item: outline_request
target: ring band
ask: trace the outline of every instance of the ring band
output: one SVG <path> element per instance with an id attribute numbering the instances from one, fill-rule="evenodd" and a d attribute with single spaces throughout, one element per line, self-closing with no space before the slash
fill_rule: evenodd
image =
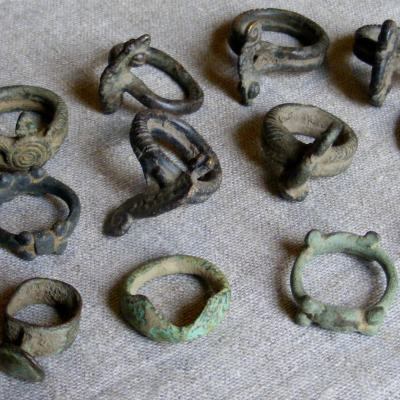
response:
<path id="1" fill-rule="evenodd" d="M 400 71 L 399 57 L 400 53 L 400 31 L 395 22 L 391 20 L 386 20 L 383 25 L 370 25 L 364 26 L 357 30 L 355 34 L 354 54 L 361 60 L 372 66 L 371 80 L 369 90 L 371 102 L 373 105 L 378 107 L 382 106 L 391 88 L 393 74 Z"/>
<path id="2" fill-rule="evenodd" d="M 260 75 L 275 71 L 307 71 L 318 68 L 324 61 L 329 44 L 329 38 L 323 29 L 313 21 L 297 13 L 285 10 L 269 8 L 248 11 L 236 17 L 233 23 L 229 43 L 230 47 L 238 56 L 238 72 L 240 80 L 239 88 L 241 93 L 243 104 L 250 105 L 260 92 Z M 297 38 L 301 42 L 301 47 L 293 47 L 281 46 L 262 40 L 262 31 L 281 32 Z"/>
<path id="3" fill-rule="evenodd" d="M 343 172 L 349 167 L 358 146 L 358 141 L 357 137 L 351 128 L 337 117 L 315 106 L 296 104 L 282 104 L 270 110 L 265 116 L 262 134 L 262 145 L 266 157 L 282 167 L 283 171 L 279 178 L 280 191 L 283 197 L 290 200 L 301 201 L 307 196 L 309 190 L 308 185 L 309 179 L 313 177 L 323 177 L 334 176 Z M 313 143 L 307 144 L 295 138 L 297 134 L 309 136 L 315 139 Z"/>
<path id="4" fill-rule="evenodd" d="M 61 182 L 47 175 L 43 169 L 39 168 L 26 172 L 4 173 L 0 174 L 0 205 L 13 199 L 17 196 L 23 194 L 27 194 L 43 196 L 47 193 L 58 197 L 66 203 L 69 209 L 69 213 L 67 219 L 56 222 L 52 228 L 45 230 L 33 232 L 22 232 L 18 234 L 14 234 L 0 228 L 0 246 L 9 250 L 19 257 L 26 260 L 31 260 L 40 255 L 57 254 L 62 254 L 67 245 L 67 240 L 70 236 L 78 223 L 80 215 L 80 202 L 78 197 L 73 190 Z"/>
<path id="5" fill-rule="evenodd" d="M 148 108 L 157 109 L 176 114 L 181 114 L 192 113 L 198 110 L 203 103 L 203 91 L 197 83 L 181 64 L 167 54 L 157 49 L 150 47 L 151 36 L 146 34 L 136 39 L 132 39 L 124 43 L 118 44 L 111 49 L 109 56 L 109 62 L 101 77 L 99 91 L 100 97 L 104 112 L 107 114 L 114 113 L 121 105 L 124 92 L 127 92 Z M 164 72 L 172 78 L 182 89 L 185 95 L 184 100 L 177 100 L 167 99 L 159 96 L 146 86 L 145 83 L 133 74 L 132 69 L 143 65 L 148 64 Z"/>
<path id="6" fill-rule="evenodd" d="M 374 232 L 368 232 L 365 237 L 343 232 L 325 235 L 313 229 L 306 237 L 305 242 L 306 246 L 297 258 L 291 273 L 291 289 L 294 297 L 299 307 L 299 311 L 296 318 L 297 323 L 304 326 L 314 323 L 325 329 L 341 332 L 357 332 L 367 335 L 376 335 L 390 306 L 395 300 L 398 287 L 398 280 L 396 268 L 384 250 L 380 247 L 378 235 Z M 315 256 L 333 253 L 345 253 L 357 256 L 372 261 L 377 261 L 384 271 L 387 279 L 387 287 L 381 299 L 375 304 L 365 309 L 361 308 L 347 308 L 325 304 L 317 300 L 312 299 L 304 290 L 302 273 L 305 267 Z"/>
<path id="7" fill-rule="evenodd" d="M 64 101 L 52 91 L 38 87 L 21 85 L 4 87 L 0 88 L 0 113 L 22 111 L 17 122 L 15 137 L 5 136 L 0 136 L 0 169 L 14 171 L 26 170 L 35 167 L 41 167 L 56 153 L 66 137 L 68 132 L 68 110 Z M 41 126 L 37 112 L 50 121 L 45 128 Z"/>
<path id="8" fill-rule="evenodd" d="M 182 120 L 160 112 L 148 110 L 137 114 L 133 122 L 130 137 L 132 147 L 140 163 L 149 189 L 128 200 L 115 210 L 106 221 L 105 232 L 114 236 L 120 236 L 126 233 L 135 219 L 153 217 L 169 211 L 183 205 L 204 202 L 220 187 L 222 176 L 220 164 L 216 155 L 200 134 L 196 132 L 194 128 Z M 162 139 L 173 147 L 179 155 L 186 167 L 186 171 L 170 158 L 157 142 L 156 139 Z"/>
<path id="9" fill-rule="evenodd" d="M 18 379 L 30 381 L 42 381 L 45 373 L 32 357 L 58 354 L 72 345 L 78 333 L 82 304 L 81 296 L 75 288 L 64 282 L 56 280 L 41 278 L 35 278 L 23 282 L 15 291 L 6 308 L 5 320 L 6 326 L 5 333 L 7 341 L 0 346 L 0 369 L 5 373 Z M 20 320 L 15 315 L 21 310 L 35 304 L 46 304 L 56 309 L 62 321 L 59 325 L 43 326 Z"/>
<path id="10" fill-rule="evenodd" d="M 231 292 L 228 282 L 222 272 L 214 265 L 203 259 L 191 256 L 177 255 L 162 258 L 148 262 L 137 269 L 129 276 L 124 285 L 121 298 L 121 307 L 122 315 L 133 328 L 143 335 L 157 342 L 168 342 L 175 343 L 189 341 L 205 336 L 221 323 L 230 305 Z M 157 310 L 146 296 L 137 294 L 140 287 L 146 282 L 155 278 L 163 276 L 182 273 L 198 276 L 206 282 L 214 293 L 209 299 L 204 309 L 194 322 L 182 327 L 174 325 L 169 321 Z"/>

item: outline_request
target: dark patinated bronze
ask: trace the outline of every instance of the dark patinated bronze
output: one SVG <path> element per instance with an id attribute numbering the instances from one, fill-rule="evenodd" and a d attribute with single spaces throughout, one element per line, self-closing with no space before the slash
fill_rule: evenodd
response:
<path id="1" fill-rule="evenodd" d="M 68 129 L 68 112 L 66 104 L 60 97 L 51 91 L 43 88 L 31 86 L 20 85 L 0 88 L 0 113 L 22 111 L 18 120 L 14 136 L 0 136 L 0 169 L 12 171 L 25 170 L 34 167 L 41 167 L 56 153 L 67 135 Z"/>
<path id="2" fill-rule="evenodd" d="M 0 246 L 6 248 L 22 259 L 31 260 L 39 255 L 58 254 L 62 254 L 67 245 L 67 240 L 72 233 L 79 220 L 80 212 L 80 203 L 79 199 L 73 190 L 61 182 L 47 175 L 43 169 L 39 168 L 26 172 L 4 173 L 0 174 L 0 204 L 10 201 L 20 194 L 27 194 L 41 196 L 48 194 L 58 197 L 66 203 L 70 210 L 67 219 L 56 222 L 52 228 L 45 230 L 33 232 L 22 232 L 18 234 L 13 234 L 1 228 L 0 229 Z"/>
<path id="3" fill-rule="evenodd" d="M 276 163 L 283 169 L 279 177 L 281 195 L 288 200 L 303 201 L 307 195 L 309 190 L 308 183 L 311 177 L 319 177 L 334 176 L 345 171 L 350 165 L 358 146 L 358 141 L 357 137 L 351 128 L 337 117 L 315 106 L 296 104 L 284 104 L 271 109 L 265 116 L 262 135 L 262 145 L 267 159 Z M 297 139 L 295 135 L 309 136 L 315 139 L 312 143 L 305 143 Z"/>
<path id="4" fill-rule="evenodd" d="M 378 107 L 382 106 L 392 86 L 392 78 L 395 72 L 400 72 L 400 63 L 399 30 L 396 23 L 391 20 L 387 20 L 381 25 L 368 25 L 361 28 L 356 31 L 355 36 L 354 53 L 359 59 L 372 66 L 371 80 L 369 89 L 371 102 L 373 105 Z"/>
<path id="5" fill-rule="evenodd" d="M 80 294 L 73 286 L 61 281 L 42 278 L 35 278 L 23 282 L 16 290 L 6 307 L 5 320 L 5 341 L 0 346 L 0 370 L 8 375 L 21 380 L 32 382 L 42 381 L 45 373 L 33 357 L 55 355 L 70 347 L 78 334 L 82 303 Z M 59 314 L 62 323 L 57 325 L 45 326 L 27 322 L 16 317 L 17 312 L 33 304 L 44 304 L 53 307 Z"/>
<path id="6" fill-rule="evenodd" d="M 160 50 L 150 47 L 151 36 L 146 34 L 137 39 L 133 39 L 115 46 L 110 50 L 108 65 L 101 76 L 99 92 L 103 109 L 106 114 L 114 113 L 121 105 L 123 97 L 123 93 L 127 92 L 148 108 L 163 110 L 175 114 L 182 114 L 195 112 L 200 108 L 203 102 L 203 91 L 192 77 L 184 68 L 184 67 L 170 56 Z M 133 68 L 139 67 L 145 64 L 149 64 L 161 70 L 167 74 L 179 84 L 185 94 L 185 98 L 181 100 L 174 100 L 161 97 L 156 94 L 146 86 L 144 82 L 134 75 Z"/>
<path id="7" fill-rule="evenodd" d="M 301 15 L 290 11 L 270 8 L 264 9 L 250 10 L 236 17 L 233 23 L 229 43 L 231 48 L 238 56 L 238 72 L 240 80 L 239 88 L 243 104 L 250 105 L 260 92 L 260 78 L 263 74 L 275 71 L 307 71 L 318 68 L 324 61 L 329 44 L 329 38 L 323 29 L 313 21 Z M 281 46 L 262 40 L 262 31 L 268 31 L 286 33 L 298 39 L 302 45 L 301 47 L 289 47 Z"/>
<path id="8" fill-rule="evenodd" d="M 219 188 L 222 177 L 221 167 L 218 158 L 203 138 L 195 129 L 184 121 L 157 111 L 146 111 L 138 113 L 133 121 L 130 135 L 131 145 L 142 167 L 144 175 L 148 184 L 148 189 L 128 200 L 115 210 L 107 220 L 105 228 L 106 233 L 115 236 L 120 236 L 126 233 L 130 227 L 134 219 L 152 217 L 156 216 L 176 208 L 181 205 L 204 202 Z M 186 166 L 185 170 L 171 159 L 160 146 L 156 139 L 165 141 L 174 149 Z"/>

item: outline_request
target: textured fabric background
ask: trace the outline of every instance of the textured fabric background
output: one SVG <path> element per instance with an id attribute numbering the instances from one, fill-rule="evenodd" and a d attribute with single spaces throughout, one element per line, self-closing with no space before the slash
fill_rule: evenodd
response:
<path id="1" fill-rule="evenodd" d="M 69 136 L 56 157 L 46 164 L 47 171 L 75 189 L 82 202 L 82 217 L 64 255 L 25 262 L 1 250 L 0 294 L 2 308 L 14 289 L 22 280 L 37 276 L 57 278 L 73 284 L 83 296 L 84 306 L 80 335 L 72 347 L 59 356 L 38 359 L 46 372 L 46 380 L 39 384 L 24 384 L 0 375 L 0 398 L 6 400 L 89 399 L 238 399 L 399 399 L 400 351 L 400 303 L 393 306 L 379 335 L 372 338 L 354 334 L 336 334 L 316 328 L 303 328 L 292 323 L 293 309 L 288 286 L 288 274 L 306 233 L 314 227 L 326 232 L 342 230 L 361 234 L 374 229 L 382 235 L 382 243 L 398 266 L 400 257 L 400 236 L 398 202 L 400 195 L 400 115 L 398 79 L 382 110 L 368 105 L 366 97 L 370 68 L 351 55 L 352 37 L 358 27 L 390 18 L 400 21 L 399 0 L 335 1 L 180 0 L 130 1 L 94 0 L 46 1 L 0 0 L 0 85 L 28 84 L 46 87 L 64 97 L 70 111 Z M 102 235 L 102 223 L 107 212 L 144 187 L 141 170 L 127 140 L 131 121 L 140 105 L 126 96 L 125 107 L 108 117 L 98 110 L 97 85 L 111 46 L 144 33 L 152 34 L 152 45 L 172 55 L 186 67 L 205 90 L 205 105 L 195 114 L 183 117 L 207 139 L 220 158 L 224 175 L 222 187 L 207 203 L 178 209 L 153 219 L 137 221 L 126 236 L 113 240 Z M 146 260 L 175 252 L 204 257 L 219 266 L 230 280 L 233 296 L 232 309 L 222 325 L 212 335 L 187 345 L 160 345 L 138 335 L 121 320 L 118 310 L 118 286 L 127 273 Z M 265 170 L 258 143 L 263 115 L 273 106 L 286 102 L 312 103 L 335 114 L 351 125 L 359 136 L 359 148 L 351 168 L 342 176 L 312 181 L 312 192 L 302 204 L 292 204 L 277 198 Z M 304 74 L 275 74 L 264 78 L 260 95 L 250 109 L 237 103 L 235 60 L 226 49 L 230 21 L 243 10 L 270 6 L 298 11 L 318 22 L 332 39 L 326 67 Z M 381 294 L 385 284 L 379 268 L 341 255 L 320 259 L 307 269 L 307 289 L 320 299 L 346 305 L 364 305 Z M 203 289 L 196 280 L 185 277 L 164 278 L 148 285 L 143 291 L 174 321 L 184 321 L 204 304 Z M 16 231 L 47 226 L 57 217 L 57 203 L 22 197 L 0 208 L 1 226 Z M 179 96 L 178 88 L 160 73 L 145 67 L 140 74 L 153 89 L 164 96 Z M 52 318 L 40 307 L 24 313 L 27 318 Z M 12 131 L 15 118 L 1 118 L 1 133 Z M 288 44 L 285 37 L 274 38 Z"/>

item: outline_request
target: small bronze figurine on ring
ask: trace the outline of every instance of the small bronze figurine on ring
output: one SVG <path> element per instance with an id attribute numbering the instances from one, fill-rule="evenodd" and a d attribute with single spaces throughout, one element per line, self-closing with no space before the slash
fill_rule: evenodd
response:
<path id="1" fill-rule="evenodd" d="M 303 201 L 309 192 L 309 180 L 314 177 L 325 177 L 338 175 L 346 170 L 350 165 L 358 146 L 358 140 L 353 130 L 337 117 L 315 106 L 298 104 L 282 104 L 270 110 L 265 116 L 262 134 L 262 146 L 268 162 L 272 161 L 280 166 L 282 170 L 278 177 L 281 196 L 289 200 Z M 297 139 L 295 135 L 305 135 L 315 139 L 312 143 L 305 143 Z"/>
<path id="2" fill-rule="evenodd" d="M 113 47 L 109 54 L 108 65 L 101 76 L 99 89 L 100 99 L 103 107 L 104 113 L 109 114 L 114 113 L 121 105 L 124 91 L 128 93 L 148 108 L 157 109 L 176 114 L 181 114 L 192 113 L 198 110 L 201 106 L 203 102 L 203 91 L 197 83 L 181 64 L 165 53 L 157 49 L 150 47 L 151 36 L 147 34 L 136 39 L 132 39 L 124 43 L 119 44 Z M 134 74 L 134 68 L 137 68 L 145 64 L 149 64 L 169 75 L 182 89 L 185 95 L 185 99 L 179 100 L 167 99 L 159 96 L 146 86 L 145 83 Z"/>
<path id="3" fill-rule="evenodd" d="M 147 190 L 126 201 L 107 218 L 105 225 L 105 233 L 114 236 L 121 236 L 127 232 L 134 219 L 153 217 L 174 209 L 184 204 L 190 204 L 204 202 L 219 188 L 222 177 L 221 167 L 218 158 L 211 148 L 196 130 L 184 121 L 157 111 L 145 111 L 137 114 L 133 121 L 130 136 L 131 144 L 136 156 L 141 164 L 148 186 Z M 157 142 L 156 139 L 162 139 L 172 146 L 180 156 L 187 169 L 184 169 L 171 159 Z"/>
<path id="4" fill-rule="evenodd" d="M 250 105 L 260 92 L 260 78 L 262 74 L 277 71 L 308 71 L 318 68 L 324 61 L 329 44 L 329 38 L 323 29 L 315 22 L 297 13 L 285 10 L 269 8 L 248 11 L 235 18 L 229 40 L 230 47 L 238 56 L 237 68 L 240 81 L 239 88 L 244 105 Z M 281 46 L 262 40 L 262 31 L 266 31 L 286 33 L 298 39 L 301 43 L 301 47 L 293 47 Z"/>

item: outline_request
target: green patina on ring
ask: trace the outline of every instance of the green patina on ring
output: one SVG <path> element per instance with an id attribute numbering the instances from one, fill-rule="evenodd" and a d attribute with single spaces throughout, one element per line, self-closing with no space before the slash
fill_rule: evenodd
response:
<path id="1" fill-rule="evenodd" d="M 0 135 L 0 168 L 9 171 L 21 171 L 43 166 L 48 160 L 54 156 L 67 136 L 68 130 L 68 109 L 64 101 L 56 94 L 49 90 L 40 87 L 21 85 L 16 86 L 0 87 L 0 114 L 20 111 L 14 137 Z"/>
<path id="2" fill-rule="evenodd" d="M 304 327 L 314 323 L 325 329 L 341 332 L 356 332 L 367 335 L 376 335 L 390 306 L 395 300 L 398 287 L 398 278 L 396 268 L 384 250 L 380 247 L 378 233 L 370 232 L 363 236 L 342 232 L 325 235 L 316 230 L 312 230 L 306 237 L 305 242 L 306 246 L 297 258 L 291 273 L 291 289 L 294 297 L 300 309 L 296 317 L 296 322 Z M 305 266 L 316 256 L 333 253 L 345 253 L 357 256 L 370 261 L 377 261 L 384 271 L 387 281 L 387 287 L 381 299 L 375 304 L 366 308 L 349 308 L 325 304 L 312 298 L 304 291 L 302 274 Z"/>
<path id="3" fill-rule="evenodd" d="M 224 275 L 215 265 L 201 258 L 183 255 L 175 255 L 153 260 L 136 269 L 125 281 L 121 298 L 121 311 L 127 322 L 137 331 L 155 341 L 175 343 L 189 341 L 205 336 L 221 323 L 230 306 L 231 292 L 228 282 Z M 193 323 L 182 327 L 174 325 L 163 316 L 153 305 L 146 296 L 137 294 L 138 290 L 144 283 L 157 277 L 181 273 L 198 276 L 207 283 L 214 293 L 208 300 L 206 305 L 201 313 Z"/>

